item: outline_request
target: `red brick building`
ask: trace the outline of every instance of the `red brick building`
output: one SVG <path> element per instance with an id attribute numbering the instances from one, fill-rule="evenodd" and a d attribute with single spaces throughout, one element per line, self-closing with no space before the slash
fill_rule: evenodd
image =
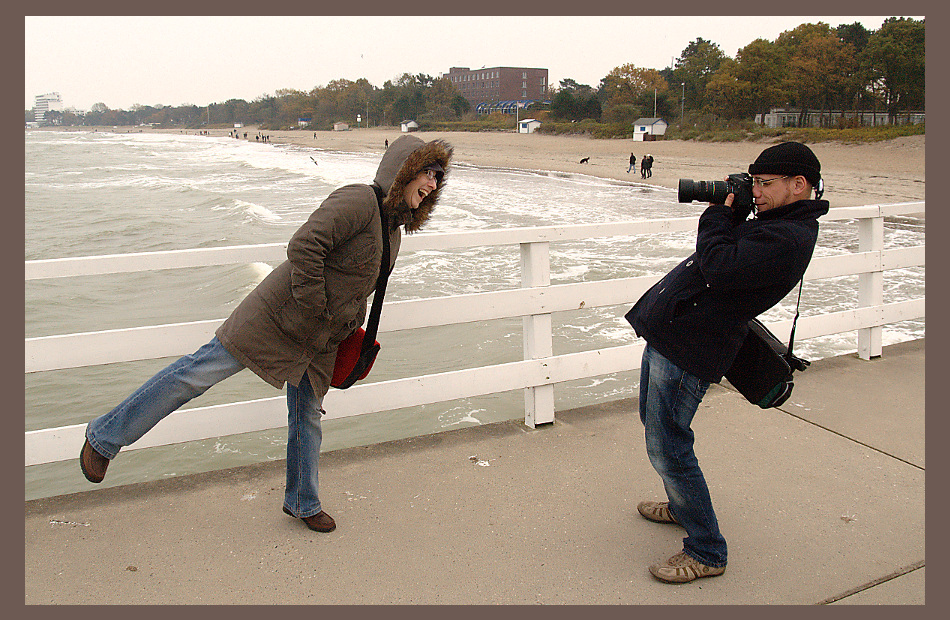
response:
<path id="1" fill-rule="evenodd" d="M 520 101 L 521 107 L 531 102 L 548 100 L 548 70 L 539 68 L 499 67 L 483 68 L 474 70 L 464 67 L 452 67 L 447 74 L 443 74 L 469 102 L 478 113 L 486 113 L 496 110 L 512 112 Z"/>

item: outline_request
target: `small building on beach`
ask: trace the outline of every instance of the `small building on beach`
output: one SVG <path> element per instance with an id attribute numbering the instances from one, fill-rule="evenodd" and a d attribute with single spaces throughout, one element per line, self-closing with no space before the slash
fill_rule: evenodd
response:
<path id="1" fill-rule="evenodd" d="M 401 131 L 404 133 L 415 131 L 419 129 L 419 126 L 417 122 L 413 120 L 403 120 L 401 123 Z"/>
<path id="2" fill-rule="evenodd" d="M 668 126 L 667 122 L 660 118 L 640 118 L 634 122 L 633 141 L 652 141 L 656 140 L 658 136 L 664 135 Z"/>
<path id="3" fill-rule="evenodd" d="M 533 133 L 541 124 L 541 122 L 535 119 L 524 119 L 519 121 L 518 129 L 518 133 Z"/>

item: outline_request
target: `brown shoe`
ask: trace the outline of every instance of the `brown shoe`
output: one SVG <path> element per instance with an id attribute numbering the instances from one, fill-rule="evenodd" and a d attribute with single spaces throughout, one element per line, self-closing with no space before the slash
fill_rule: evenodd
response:
<path id="1" fill-rule="evenodd" d="M 103 480 L 110 461 L 95 450 L 86 438 L 86 440 L 80 454 L 80 464 L 82 472 L 87 479 L 93 483 L 99 483 Z"/>
<path id="2" fill-rule="evenodd" d="M 300 518 L 310 530 L 326 533 L 333 531 L 336 527 L 335 521 L 326 512 L 322 511 L 314 515 Z M 288 515 L 294 517 L 288 508 L 283 507 L 283 512 Z"/>
<path id="3" fill-rule="evenodd" d="M 659 523 L 679 524 L 673 516 L 669 508 L 669 502 L 663 502 L 643 501 L 636 507 L 643 517 L 651 521 Z"/>
<path id="4" fill-rule="evenodd" d="M 664 562 L 653 565 L 649 570 L 655 578 L 668 583 L 687 583 L 699 578 L 717 576 L 722 575 L 725 571 L 725 567 L 710 567 L 691 557 L 684 550 Z"/>

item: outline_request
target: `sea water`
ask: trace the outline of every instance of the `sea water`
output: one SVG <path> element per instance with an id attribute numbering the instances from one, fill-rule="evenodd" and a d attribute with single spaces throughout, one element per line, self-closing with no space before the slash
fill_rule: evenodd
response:
<path id="1" fill-rule="evenodd" d="M 34 130 L 25 134 L 25 260 L 285 242 L 334 188 L 372 181 L 382 153 L 341 152 L 194 134 Z M 458 162 L 424 233 L 610 222 L 700 215 L 704 205 L 676 203 L 675 191 L 646 183 L 546 171 L 481 168 Z M 30 337 L 224 318 L 276 265 L 255 263 L 25 282 L 25 336 Z M 378 381 L 522 359 L 522 320 L 516 318 L 380 334 L 383 351 L 370 380 Z M 25 378 L 25 431 L 84 423 L 108 411 L 173 358 L 28 374 Z M 517 288 L 520 284 L 520 253 L 518 246 L 401 253 L 386 293 L 390 301 Z M 324 451 L 523 417 L 523 394 L 518 391 L 324 422 Z M 552 243 L 552 284 L 663 274 L 694 250 L 695 232 Z M 286 428 L 123 453 L 99 488 L 285 458 Z M 554 354 L 560 354 L 632 343 L 636 336 L 622 317 L 629 305 L 554 314 Z M 638 374 L 620 373 L 559 384 L 555 389 L 557 410 L 637 395 Z M 91 489 L 74 461 L 26 467 L 26 499 Z M 806 282 L 802 303 L 802 316 L 853 308 L 856 304 L 857 275 Z M 278 396 L 282 394 L 246 370 L 216 386 L 185 407 Z M 857 251 L 857 226 L 848 222 L 822 223 L 816 257 Z M 924 296 L 923 267 L 885 272 L 885 303 Z M 796 342 L 796 353 L 809 360 L 856 351 L 856 336 L 854 332 Z M 924 245 L 924 224 L 905 216 L 885 222 L 886 248 Z M 884 345 L 925 336 L 923 319 L 885 327 Z M 764 316 L 769 321 L 793 316 L 798 289 Z M 709 179 L 731 171 L 710 171 Z"/>

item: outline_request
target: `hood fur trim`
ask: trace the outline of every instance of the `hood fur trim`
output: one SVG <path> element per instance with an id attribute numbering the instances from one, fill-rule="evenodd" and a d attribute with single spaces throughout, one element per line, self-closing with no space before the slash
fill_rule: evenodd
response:
<path id="1" fill-rule="evenodd" d="M 407 234 L 415 233 L 427 222 L 445 184 L 450 170 L 450 162 L 453 152 L 453 147 L 443 140 L 433 140 L 420 146 L 410 153 L 396 175 L 383 204 L 389 211 L 393 227 L 404 226 Z M 404 193 L 406 186 L 431 163 L 438 163 L 445 171 L 436 188 L 425 197 L 417 209 L 411 210 L 405 202 Z M 397 145 L 395 141 L 390 148 Z"/>

